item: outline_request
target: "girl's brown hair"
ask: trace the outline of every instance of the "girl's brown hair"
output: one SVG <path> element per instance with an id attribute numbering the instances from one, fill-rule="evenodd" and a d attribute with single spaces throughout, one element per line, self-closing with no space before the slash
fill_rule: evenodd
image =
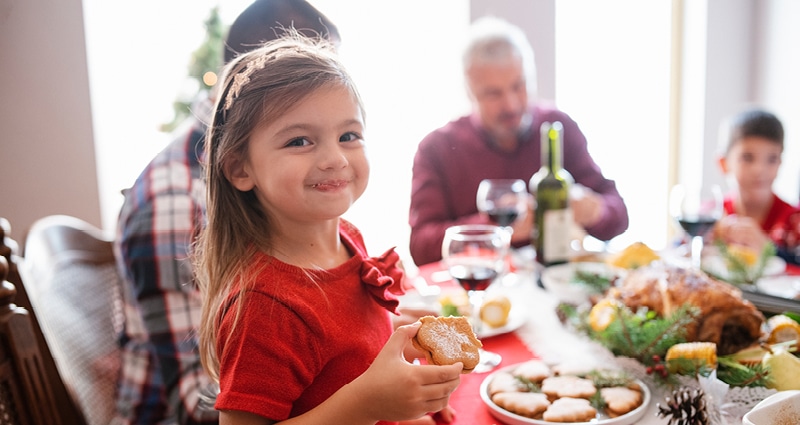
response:
<path id="1" fill-rule="evenodd" d="M 274 120 L 303 99 L 320 89 L 334 86 L 345 87 L 351 92 L 363 115 L 364 108 L 354 83 L 337 57 L 332 45 L 324 39 L 305 37 L 296 32 L 290 32 L 285 36 L 238 57 L 226 66 L 216 105 L 214 120 L 207 133 L 205 144 L 205 176 L 207 187 L 207 226 L 201 233 L 194 251 L 195 268 L 198 284 L 203 298 L 201 323 L 199 331 L 200 356 L 204 367 L 213 381 L 219 382 L 219 361 L 216 349 L 218 326 L 224 304 L 236 285 L 240 298 L 254 282 L 241 279 L 254 254 L 259 251 L 269 253 L 271 246 L 271 219 L 258 202 L 253 191 L 243 192 L 236 189 L 227 179 L 223 172 L 226 162 L 247 159 L 249 137 L 257 125 Z"/>

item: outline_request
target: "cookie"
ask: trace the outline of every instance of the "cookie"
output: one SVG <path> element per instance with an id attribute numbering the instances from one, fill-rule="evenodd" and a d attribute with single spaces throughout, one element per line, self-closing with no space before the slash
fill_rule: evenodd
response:
<path id="1" fill-rule="evenodd" d="M 586 375 L 595 369 L 591 364 L 585 361 L 571 361 L 569 362 L 565 362 L 554 365 L 551 368 L 554 375 Z"/>
<path id="2" fill-rule="evenodd" d="M 495 394 L 491 400 L 500 407 L 513 413 L 530 418 L 535 418 L 543 413 L 551 404 L 546 395 L 541 393 L 521 392 L 503 392 Z"/>
<path id="3" fill-rule="evenodd" d="M 586 422 L 596 417 L 598 411 L 590 404 L 589 400 L 581 398 L 563 397 L 553 401 L 543 414 L 543 420 L 550 422 Z"/>
<path id="4" fill-rule="evenodd" d="M 600 389 L 602 397 L 606 404 L 606 408 L 607 412 L 610 417 L 615 417 L 623 415 L 633 410 L 641 405 L 643 397 L 641 390 L 637 388 L 621 387 L 609 387 Z"/>
<path id="5" fill-rule="evenodd" d="M 509 372 L 497 372 L 489 383 L 487 389 L 490 397 L 498 393 L 505 392 L 518 392 L 525 391 L 525 389 L 517 378 Z"/>
<path id="6" fill-rule="evenodd" d="M 422 324 L 412 342 L 416 348 L 424 353 L 429 364 L 446 365 L 462 362 L 463 366 L 462 373 L 470 373 L 478 364 L 480 359 L 479 350 L 482 344 L 476 337 L 468 320 L 462 316 L 452 317 L 443 317 L 425 316 L 419 319 Z"/>
<path id="7" fill-rule="evenodd" d="M 520 364 L 514 369 L 513 374 L 524 378 L 535 383 L 541 383 L 546 378 L 550 377 L 552 374 L 551 368 L 547 364 L 540 360 L 534 359 L 535 360 L 530 360 Z"/>
<path id="8" fill-rule="evenodd" d="M 580 398 L 591 398 L 597 391 L 592 380 L 582 378 L 575 376 L 567 375 L 565 376 L 556 376 L 547 378 L 542 381 L 541 389 L 543 393 L 547 394 L 552 399 L 565 397 Z"/>

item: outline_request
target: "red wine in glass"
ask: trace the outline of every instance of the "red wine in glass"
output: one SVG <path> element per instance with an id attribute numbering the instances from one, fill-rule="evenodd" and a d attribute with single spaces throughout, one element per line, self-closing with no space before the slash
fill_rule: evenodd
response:
<path id="1" fill-rule="evenodd" d="M 486 211 L 491 221 L 500 226 L 509 226 L 518 218 L 519 214 L 519 210 L 516 208 L 499 208 Z"/>
<path id="2" fill-rule="evenodd" d="M 677 220 L 681 227 L 691 236 L 702 236 L 710 231 L 717 221 L 717 218 L 710 216 L 682 216 L 677 218 Z"/>
<path id="3" fill-rule="evenodd" d="M 485 213 L 493 223 L 501 227 L 510 227 L 521 214 L 527 209 L 529 196 L 525 182 L 520 179 L 485 179 L 480 182 L 476 195 L 476 203 L 478 211 Z"/>
<path id="4" fill-rule="evenodd" d="M 486 290 L 499 273 L 493 268 L 485 266 L 473 265 L 454 265 L 449 268 L 450 275 L 466 290 L 471 291 L 477 290 L 481 291 Z"/>

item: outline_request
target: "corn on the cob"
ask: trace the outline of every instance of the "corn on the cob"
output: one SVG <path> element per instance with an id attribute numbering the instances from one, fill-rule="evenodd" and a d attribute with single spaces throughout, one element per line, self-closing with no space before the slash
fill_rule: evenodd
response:
<path id="1" fill-rule="evenodd" d="M 759 252 L 746 246 L 735 244 L 727 245 L 727 253 L 732 258 L 727 260 L 730 267 L 730 263 L 734 258 L 747 267 L 754 267 L 759 259 Z"/>
<path id="2" fill-rule="evenodd" d="M 660 256 L 648 246 L 641 242 L 636 242 L 626 247 L 623 251 L 611 256 L 607 260 L 607 264 L 616 267 L 628 269 L 633 269 L 650 264 L 653 261 L 660 259 Z"/>
<path id="3" fill-rule="evenodd" d="M 787 341 L 796 340 L 800 340 L 800 324 L 789 317 L 785 315 L 777 315 L 770 317 L 767 321 L 767 325 L 769 332 L 768 343 L 772 344 Z"/>
<path id="4" fill-rule="evenodd" d="M 600 332 L 606 329 L 617 317 L 617 310 L 619 307 L 619 301 L 607 298 L 600 301 L 592 307 L 589 313 L 589 323 L 592 329 L 597 332 Z"/>
<path id="5" fill-rule="evenodd" d="M 679 373 L 684 371 L 687 361 L 696 368 L 707 366 L 714 369 L 717 367 L 717 359 L 716 344 L 712 342 L 688 342 L 676 344 L 670 347 L 666 354 L 665 359 L 671 371 Z"/>

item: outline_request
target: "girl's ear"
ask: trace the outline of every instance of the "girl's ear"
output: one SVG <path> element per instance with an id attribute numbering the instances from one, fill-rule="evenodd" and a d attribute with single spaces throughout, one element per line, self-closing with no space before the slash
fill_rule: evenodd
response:
<path id="1" fill-rule="evenodd" d="M 727 174 L 728 172 L 727 160 L 726 156 L 722 155 L 721 154 L 718 158 L 718 164 L 723 174 Z"/>
<path id="2" fill-rule="evenodd" d="M 226 178 L 234 187 L 243 192 L 251 191 L 255 185 L 254 181 L 251 177 L 247 169 L 245 161 L 238 157 L 232 158 L 225 162 L 223 166 L 223 171 Z"/>

